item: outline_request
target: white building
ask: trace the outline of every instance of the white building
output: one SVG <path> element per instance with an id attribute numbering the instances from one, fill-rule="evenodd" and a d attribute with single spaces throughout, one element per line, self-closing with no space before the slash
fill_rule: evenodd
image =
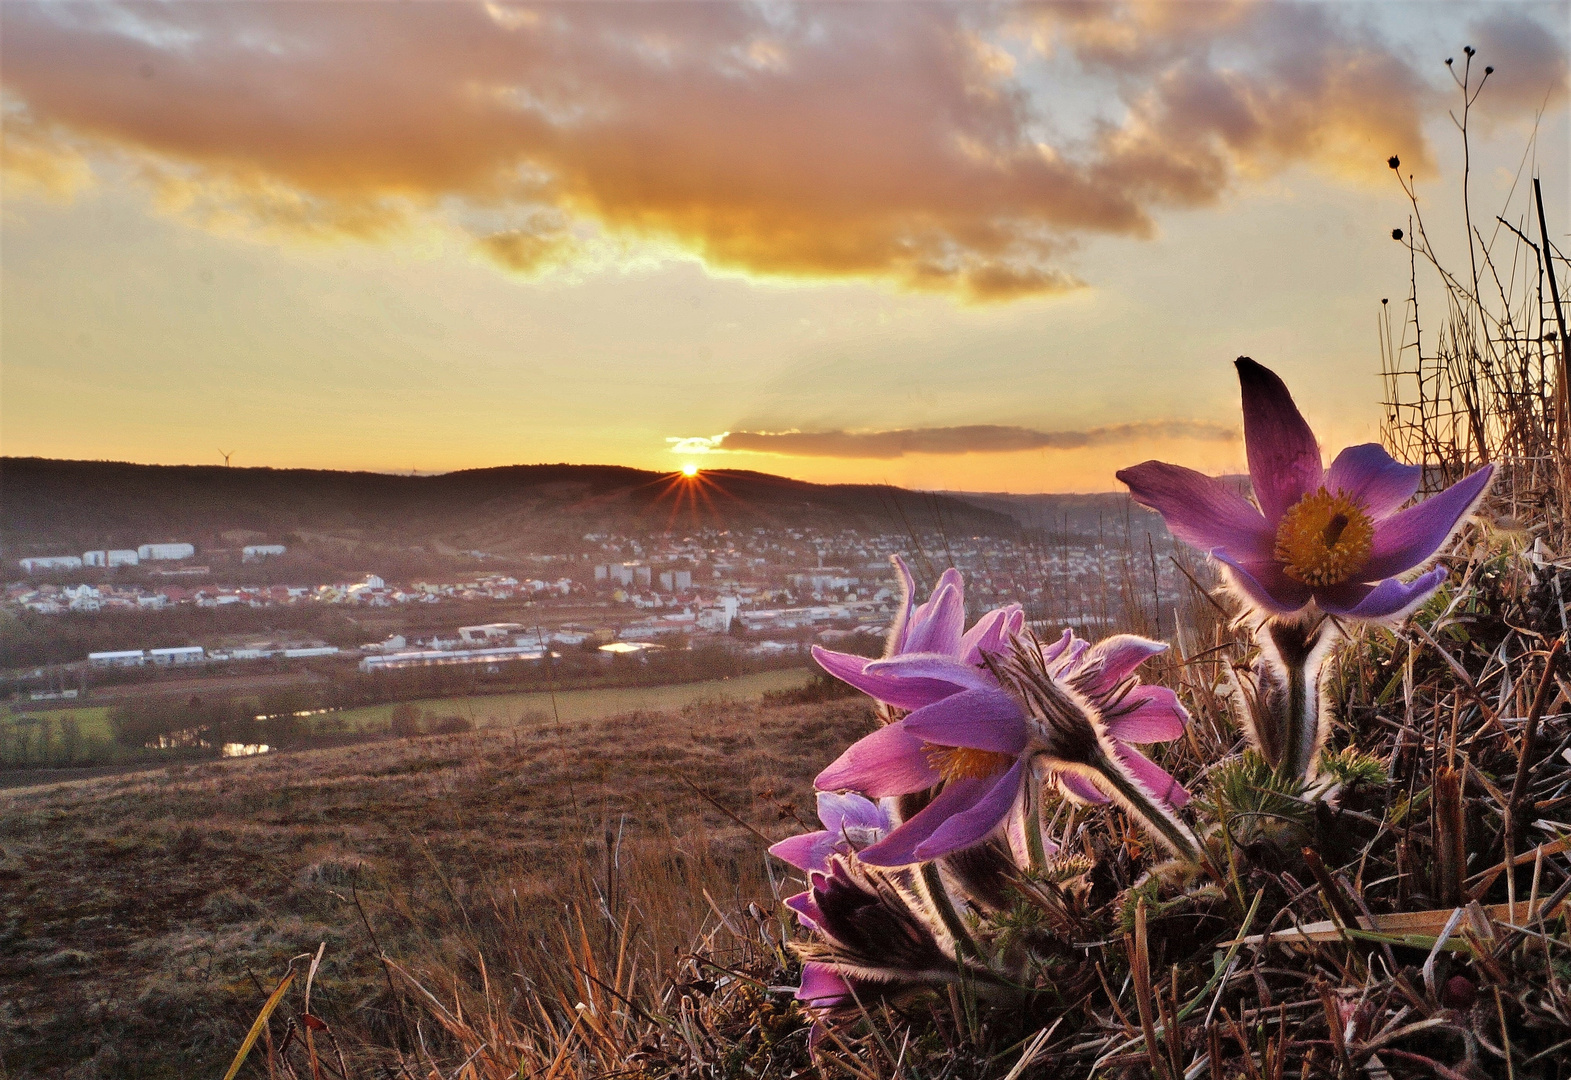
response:
<path id="1" fill-rule="evenodd" d="M 83 565 L 83 560 L 77 556 L 50 556 L 26 558 L 20 560 L 20 567 L 27 573 L 43 572 L 57 570 L 80 569 Z"/>
<path id="2" fill-rule="evenodd" d="M 242 548 L 242 560 L 248 562 L 270 557 L 283 556 L 287 550 L 286 545 L 276 544 L 260 544 L 258 545 L 247 545 Z"/>
<path id="3" fill-rule="evenodd" d="M 143 561 L 175 561 L 191 558 L 194 554 L 194 546 L 188 543 L 155 543 L 141 545 L 137 550 L 138 558 Z"/>
<path id="4" fill-rule="evenodd" d="M 699 629 L 717 633 L 729 632 L 733 622 L 736 619 L 739 607 L 739 599 L 734 596 L 720 597 L 718 606 L 701 610 L 697 618 L 697 625 Z"/>
<path id="5" fill-rule="evenodd" d="M 522 625 L 517 623 L 497 623 L 462 627 L 458 628 L 459 637 L 463 642 L 471 644 L 507 640 L 519 634 L 523 629 Z"/>
<path id="6" fill-rule="evenodd" d="M 163 666 L 196 663 L 202 662 L 206 659 L 204 649 L 199 646 L 158 648 L 148 650 L 147 655 L 154 664 Z"/>
<path id="7" fill-rule="evenodd" d="M 420 667 L 479 664 L 490 665 L 523 660 L 540 660 L 546 655 L 543 650 L 514 647 L 498 647 L 470 650 L 419 650 L 364 657 L 359 663 L 359 671 L 372 672 Z M 553 660 L 558 656 L 552 652 Z"/>
<path id="8" fill-rule="evenodd" d="M 146 656 L 142 650 L 122 650 L 114 651 L 93 652 L 88 654 L 88 659 L 94 666 L 103 667 L 119 667 L 142 666 L 146 661 Z"/>
<path id="9" fill-rule="evenodd" d="M 114 567 L 130 565 L 137 565 L 139 561 L 138 551 L 129 549 L 113 549 L 108 551 L 103 550 L 89 551 L 83 553 L 82 560 L 83 565 L 89 567 Z"/>
<path id="10" fill-rule="evenodd" d="M 285 659 L 317 657 L 335 655 L 339 652 L 338 647 L 330 646 L 306 646 L 308 647 L 287 648 L 282 652 Z"/>

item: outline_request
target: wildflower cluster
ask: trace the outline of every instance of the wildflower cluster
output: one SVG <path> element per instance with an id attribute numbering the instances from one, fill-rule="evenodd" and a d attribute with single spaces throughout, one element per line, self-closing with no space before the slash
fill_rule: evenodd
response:
<path id="1" fill-rule="evenodd" d="M 1045 816 L 1065 804 L 1115 804 L 1168 861 L 1152 870 L 1170 880 L 1222 880 L 1216 830 L 1229 827 L 1236 803 L 1266 795 L 1283 825 L 1259 833 L 1298 845 L 1307 834 L 1296 822 L 1315 799 L 1335 798 L 1349 768 L 1321 767 L 1329 711 L 1322 702 L 1322 668 L 1353 622 L 1395 622 L 1420 605 L 1446 577 L 1442 566 L 1405 582 L 1400 576 L 1431 560 L 1482 498 L 1491 477 L 1488 467 L 1406 510 L 1422 479 L 1420 468 L 1397 463 L 1376 444 L 1350 447 L 1324 468 L 1319 446 L 1279 378 L 1243 357 L 1238 362 L 1253 502 L 1224 481 L 1153 460 L 1118 473 L 1137 501 L 1161 513 L 1174 535 L 1212 557 L 1237 600 L 1237 619 L 1258 645 L 1252 669 L 1233 676 L 1232 710 L 1252 749 L 1215 765 L 1209 798 L 1193 806 L 1185 786 L 1136 747 L 1183 738 L 1190 717 L 1172 689 L 1142 682 L 1136 672 L 1167 645 L 1126 633 L 1091 643 L 1066 630 L 1050 641 L 1039 638 L 1018 604 L 990 611 L 966 629 L 963 580 L 953 568 L 942 574 L 926 603 L 917 604 L 912 574 L 896 557 L 905 599 L 881 659 L 816 649 L 822 668 L 874 699 L 881 724 L 817 775 L 819 831 L 782 840 L 770 851 L 802 873 L 807 888 L 786 901 L 812 938 L 796 947 L 804 965 L 798 999 L 815 1017 L 814 1038 L 877 1001 L 896 1001 L 957 983 L 977 1001 L 1018 1003 L 1050 991 L 1050 966 L 1073 895 L 1086 890 L 1084 861 L 1060 855 Z"/>

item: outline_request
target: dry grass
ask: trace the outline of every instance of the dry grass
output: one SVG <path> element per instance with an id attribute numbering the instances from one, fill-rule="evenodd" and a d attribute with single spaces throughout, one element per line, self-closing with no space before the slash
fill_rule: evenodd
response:
<path id="1" fill-rule="evenodd" d="M 477 973 L 479 955 L 503 956 L 492 990 L 508 997 L 560 963 L 563 905 L 579 905 L 601 955 L 607 950 L 602 898 L 622 917 L 631 915 L 640 972 L 662 979 L 711 913 L 703 890 L 734 909 L 742 897 L 769 896 L 760 839 L 689 788 L 684 776 L 749 825 L 775 838 L 799 827 L 778 822 L 785 803 L 811 817 L 810 779 L 819 766 L 872 723 L 859 701 L 764 709 L 724 700 L 669 713 L 632 713 L 573 728 L 426 738 L 180 768 L 10 792 L 0 798 L 0 1052 L 8 1076 L 219 1076 L 288 961 L 328 943 L 313 989 L 312 1011 L 332 1026 L 350 1059 L 362 1064 L 419 1041 L 404 1025 L 353 899 L 357 894 L 383 949 L 440 986 Z M 290 999 L 272 1024 L 284 1039 L 281 1017 L 304 1004 Z M 446 1045 L 427 1023 L 420 1034 Z"/>

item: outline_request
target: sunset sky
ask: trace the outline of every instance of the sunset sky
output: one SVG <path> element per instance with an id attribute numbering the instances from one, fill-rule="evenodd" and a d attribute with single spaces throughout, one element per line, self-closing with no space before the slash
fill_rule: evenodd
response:
<path id="1" fill-rule="evenodd" d="M 1461 104 L 1444 59 L 1495 67 L 1471 115 L 1473 216 L 1486 238 L 1526 215 L 1529 176 L 1542 175 L 1552 236 L 1564 245 L 1568 226 L 1568 7 L 1561 3 L 726 4 L 7 3 L 0 5 L 4 170 L 0 198 L 0 453 L 153 462 L 292 466 L 429 471 L 543 461 L 749 468 L 810 479 L 976 490 L 1114 490 L 1116 468 L 1154 456 L 1215 472 L 1242 468 L 1232 358 L 1246 353 L 1283 374 L 1329 449 L 1378 434 L 1380 298 L 1406 298 L 1408 205 L 1387 158 L 1415 177 L 1436 246 L 1461 261 L 1461 144 L 1448 112 Z"/>

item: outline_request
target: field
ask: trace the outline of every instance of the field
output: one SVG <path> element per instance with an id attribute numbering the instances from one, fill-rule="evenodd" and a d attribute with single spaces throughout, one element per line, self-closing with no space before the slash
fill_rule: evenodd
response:
<path id="1" fill-rule="evenodd" d="M 563 921 L 575 906 L 598 943 L 608 909 L 638 920 L 648 947 L 637 959 L 651 971 L 670 970 L 710 914 L 706 893 L 730 911 L 770 896 L 762 839 L 799 830 L 792 817 L 811 818 L 810 779 L 820 764 L 872 725 L 862 701 L 771 707 L 699 696 L 685 687 L 686 707 L 548 724 L 379 742 L 260 758 L 198 764 L 15 790 L 0 795 L 0 1067 L 8 1077 L 219 1077 L 289 959 L 327 944 L 310 1005 L 344 1040 L 352 1061 L 376 1057 L 363 1043 L 396 1040 L 395 1009 L 368 930 L 387 954 L 416 973 L 430 955 L 477 955 L 503 938 L 521 959 L 516 971 L 491 974 L 527 987 L 556 950 Z M 259 1053 L 242 1076 L 267 1075 Z"/>
<path id="2" fill-rule="evenodd" d="M 562 722 L 580 722 L 632 711 L 678 709 L 703 701 L 739 701 L 759 697 L 762 693 L 798 689 L 810 678 L 809 668 L 795 668 L 761 672 L 733 678 L 667 686 L 603 688 L 545 693 L 521 693 L 428 699 L 411 702 L 427 715 L 437 717 L 455 715 L 468 719 L 477 727 L 548 724 L 558 717 Z M 394 705 L 388 704 L 348 710 L 331 715 L 347 731 L 386 730 Z"/>
<path id="3" fill-rule="evenodd" d="M 664 686 L 607 687 L 576 690 L 426 698 L 409 702 L 430 722 L 456 716 L 476 727 L 536 726 L 549 722 L 577 723 L 640 709 L 678 709 L 700 701 L 742 701 L 767 693 L 795 690 L 810 680 L 809 668 L 795 668 L 759 672 L 730 678 Z M 0 762 L 32 764 L 47 753 L 87 766 L 113 764 L 142 755 L 115 744 L 106 704 L 45 710 L 25 710 L 12 705 L 0 711 Z M 393 703 L 342 710 L 303 719 L 304 734 L 335 735 L 387 732 Z"/>

